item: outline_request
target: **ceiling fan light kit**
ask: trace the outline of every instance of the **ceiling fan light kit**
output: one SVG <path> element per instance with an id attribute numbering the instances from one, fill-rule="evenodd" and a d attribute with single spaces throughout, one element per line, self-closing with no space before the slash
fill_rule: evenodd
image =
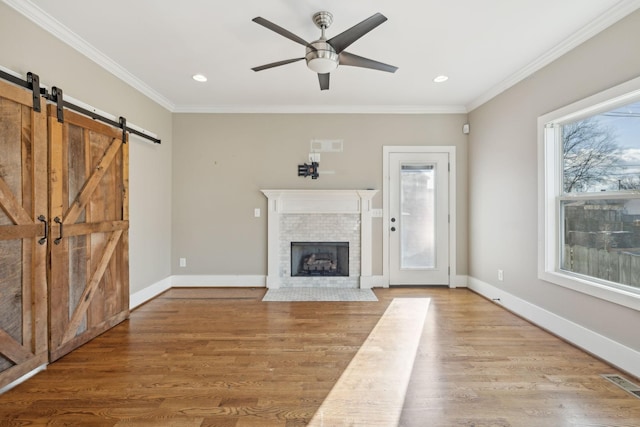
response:
<path id="1" fill-rule="evenodd" d="M 305 57 L 308 68 L 317 73 L 322 74 L 329 73 L 337 68 L 339 61 L 339 56 L 335 51 L 331 45 L 330 45 L 325 41 L 319 40 L 311 43 L 312 48 L 308 46 Z"/>
<path id="2" fill-rule="evenodd" d="M 321 90 L 329 89 L 329 74 L 340 65 L 359 67 L 394 73 L 397 67 L 348 53 L 344 50 L 361 37 L 387 20 L 382 14 L 377 13 L 331 39 L 326 39 L 325 30 L 333 23 L 333 14 L 323 11 L 313 14 L 313 22 L 321 31 L 321 38 L 310 43 L 285 29 L 261 17 L 255 17 L 253 21 L 289 39 L 306 47 L 305 57 L 284 60 L 252 68 L 255 72 L 299 61 L 305 58 L 308 68 L 317 73 Z"/>

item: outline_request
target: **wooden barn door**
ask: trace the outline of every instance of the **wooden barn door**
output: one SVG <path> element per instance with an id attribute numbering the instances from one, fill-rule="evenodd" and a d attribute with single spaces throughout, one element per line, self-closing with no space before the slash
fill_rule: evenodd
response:
<path id="1" fill-rule="evenodd" d="M 121 129 L 109 126 L 67 110 L 64 111 L 64 122 L 60 123 L 56 117 L 56 105 L 49 105 L 50 194 L 51 240 L 51 264 L 49 294 L 50 320 L 50 355 L 52 362 L 127 318 L 129 313 L 128 250 L 128 148 Z"/>
<path id="2" fill-rule="evenodd" d="M 0 388 L 48 361 L 47 346 L 46 263 L 47 247 L 46 243 L 47 211 L 47 147 L 46 114 L 33 111 L 32 92 L 22 88 L 0 81 Z"/>

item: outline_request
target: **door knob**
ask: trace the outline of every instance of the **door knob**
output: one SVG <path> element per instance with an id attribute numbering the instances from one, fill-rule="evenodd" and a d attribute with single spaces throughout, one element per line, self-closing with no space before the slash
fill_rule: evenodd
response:
<path id="1" fill-rule="evenodd" d="M 395 222 L 397 220 L 395 218 L 391 218 L 391 222 Z"/>
<path id="2" fill-rule="evenodd" d="M 393 232 L 397 230 L 396 229 L 395 227 L 391 227 L 391 231 Z"/>

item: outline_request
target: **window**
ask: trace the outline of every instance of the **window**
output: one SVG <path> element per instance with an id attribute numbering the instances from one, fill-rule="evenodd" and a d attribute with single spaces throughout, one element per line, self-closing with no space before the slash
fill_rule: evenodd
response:
<path id="1" fill-rule="evenodd" d="M 540 278 L 601 298 L 640 310 L 640 78 L 539 118 L 540 134 L 540 229 L 541 235 L 539 273 Z"/>

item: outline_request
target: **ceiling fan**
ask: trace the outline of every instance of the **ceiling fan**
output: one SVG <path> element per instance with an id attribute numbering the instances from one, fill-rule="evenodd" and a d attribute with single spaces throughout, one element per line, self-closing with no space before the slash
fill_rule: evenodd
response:
<path id="1" fill-rule="evenodd" d="M 321 38 L 312 42 L 308 42 L 298 36 L 279 26 L 261 17 L 257 17 L 251 20 L 289 39 L 306 47 L 306 55 L 302 57 L 279 61 L 252 68 L 255 72 L 299 61 L 305 59 L 309 69 L 317 73 L 321 90 L 329 90 L 329 80 L 330 72 L 334 70 L 340 65 L 360 67 L 394 73 L 397 67 L 386 64 L 346 52 L 345 49 L 361 37 L 387 20 L 380 12 L 375 14 L 347 30 L 329 39 L 325 38 L 325 30 L 333 23 L 333 15 L 325 11 L 314 13 L 313 18 L 314 23 L 321 31 Z"/>

